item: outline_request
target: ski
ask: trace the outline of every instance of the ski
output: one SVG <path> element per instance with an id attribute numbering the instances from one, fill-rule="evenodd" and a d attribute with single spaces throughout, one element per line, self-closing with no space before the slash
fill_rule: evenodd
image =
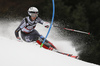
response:
<path id="1" fill-rule="evenodd" d="M 56 49 L 56 47 L 49 41 L 47 39 L 43 45 L 43 48 L 56 52 L 62 54 L 73 58 L 78 59 L 78 56 L 75 56 L 71 54 L 60 52 Z M 36 41 L 40 46 L 42 43 L 42 41 L 38 40 Z"/>
<path id="2" fill-rule="evenodd" d="M 75 56 L 71 54 L 61 52 L 57 51 L 57 53 L 58 53 L 69 56 L 70 57 L 78 59 L 78 56 Z"/>

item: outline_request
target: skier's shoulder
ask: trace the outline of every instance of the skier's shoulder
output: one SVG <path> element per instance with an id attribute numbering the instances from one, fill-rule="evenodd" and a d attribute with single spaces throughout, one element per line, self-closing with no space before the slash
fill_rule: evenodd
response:
<path id="1" fill-rule="evenodd" d="M 22 20 L 29 19 L 29 16 L 25 16 L 27 17 L 23 17 Z"/>
<path id="2" fill-rule="evenodd" d="M 24 19 L 29 19 L 29 16 L 27 16 L 22 19 L 26 20 Z"/>
<path id="3" fill-rule="evenodd" d="M 29 19 L 29 16 L 27 16 L 23 18 L 23 22 L 26 22 L 27 23 Z"/>
<path id="4" fill-rule="evenodd" d="M 40 21 L 43 20 L 39 17 L 38 17 L 35 19 Z"/>

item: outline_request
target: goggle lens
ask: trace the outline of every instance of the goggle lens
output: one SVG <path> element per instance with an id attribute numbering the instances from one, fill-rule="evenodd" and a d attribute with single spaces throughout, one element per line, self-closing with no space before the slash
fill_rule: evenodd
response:
<path id="1" fill-rule="evenodd" d="M 32 13 L 38 14 L 38 12 L 29 12 Z"/>

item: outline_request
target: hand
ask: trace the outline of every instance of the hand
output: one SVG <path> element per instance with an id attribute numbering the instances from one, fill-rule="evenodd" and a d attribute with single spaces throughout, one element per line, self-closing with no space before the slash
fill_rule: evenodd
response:
<path id="1" fill-rule="evenodd" d="M 18 40 L 16 41 L 22 42 L 20 37 L 17 37 Z"/>
<path id="2" fill-rule="evenodd" d="M 49 28 L 49 25 L 44 26 L 47 28 Z"/>
<path id="3" fill-rule="evenodd" d="M 45 22 L 43 23 L 44 27 L 49 28 L 50 24 L 51 23 Z"/>
<path id="4" fill-rule="evenodd" d="M 18 40 L 21 40 L 20 37 L 17 37 Z"/>

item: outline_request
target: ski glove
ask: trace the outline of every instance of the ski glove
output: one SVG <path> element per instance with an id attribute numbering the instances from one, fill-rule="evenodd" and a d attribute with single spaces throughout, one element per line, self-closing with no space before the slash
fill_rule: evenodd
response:
<path id="1" fill-rule="evenodd" d="M 49 28 L 50 24 L 51 23 L 45 22 L 43 23 L 44 27 Z"/>
<path id="2" fill-rule="evenodd" d="M 49 28 L 49 25 L 44 26 L 47 28 Z"/>
<path id="3" fill-rule="evenodd" d="M 20 37 L 17 37 L 18 40 L 16 41 L 22 42 Z"/>
<path id="4" fill-rule="evenodd" d="M 20 37 L 17 37 L 18 40 L 21 40 Z"/>

